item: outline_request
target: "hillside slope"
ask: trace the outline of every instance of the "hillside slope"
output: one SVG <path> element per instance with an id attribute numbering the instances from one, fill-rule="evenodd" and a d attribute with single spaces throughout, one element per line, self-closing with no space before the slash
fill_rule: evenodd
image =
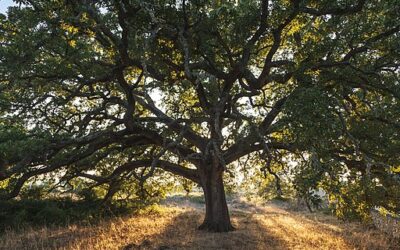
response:
<path id="1" fill-rule="evenodd" d="M 313 214 L 302 212 L 294 212 L 283 208 L 275 204 L 260 206 L 241 203 L 230 204 L 232 213 L 232 220 L 237 230 L 229 233 L 207 233 L 194 229 L 201 223 L 203 212 L 198 205 L 188 202 L 184 204 L 170 204 L 159 206 L 154 206 L 145 213 L 128 217 L 118 218 L 101 222 L 97 225 L 89 226 L 72 225 L 64 228 L 43 228 L 36 230 L 30 229 L 18 233 L 9 231 L 0 237 L 0 249 L 302 249 L 400 249 L 400 244 L 374 229 L 357 223 L 343 223 L 333 217 L 321 214 Z"/>

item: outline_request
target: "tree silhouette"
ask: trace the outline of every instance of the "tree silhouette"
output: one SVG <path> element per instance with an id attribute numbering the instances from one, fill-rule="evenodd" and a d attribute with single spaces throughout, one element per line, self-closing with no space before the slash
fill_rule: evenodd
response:
<path id="1" fill-rule="evenodd" d="M 240 174 L 235 163 L 244 156 L 257 156 L 264 169 L 274 173 L 270 165 L 288 155 L 297 155 L 319 167 L 314 178 L 329 175 L 334 182 L 344 170 L 361 176 L 371 189 L 384 185 L 387 204 L 393 205 L 396 198 L 388 190 L 399 185 L 395 168 L 399 163 L 399 70 L 400 40 L 399 1 L 360 0 L 350 4 L 345 1 L 278 0 L 270 1 L 241 0 L 237 1 L 185 1 L 87 0 L 65 1 L 21 0 L 22 6 L 10 8 L 7 16 L 1 16 L 0 35 L 0 153 L 4 163 L 0 167 L 0 180 L 7 184 L 3 191 L 3 198 L 10 199 L 17 196 L 24 184 L 36 176 L 55 172 L 64 181 L 81 178 L 100 185 L 109 184 L 108 199 L 116 192 L 121 181 L 132 176 L 143 183 L 160 169 L 200 184 L 205 194 L 206 214 L 200 229 L 221 232 L 232 230 L 223 184 L 224 173 Z"/>

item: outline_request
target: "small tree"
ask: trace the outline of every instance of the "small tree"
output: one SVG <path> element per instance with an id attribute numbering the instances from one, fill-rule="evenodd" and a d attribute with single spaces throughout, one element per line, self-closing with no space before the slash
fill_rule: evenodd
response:
<path id="1" fill-rule="evenodd" d="M 82 178 L 98 185 L 108 184 L 111 190 L 122 179 L 134 176 L 141 184 L 161 169 L 200 184 L 205 194 L 206 214 L 200 229 L 223 232 L 232 230 L 224 189 L 223 176 L 227 171 L 234 175 L 240 174 L 236 162 L 245 156 L 259 151 L 267 164 L 294 155 L 306 161 L 311 152 L 322 165 L 334 160 L 338 169 L 355 169 L 369 178 L 378 178 L 381 184 L 396 185 L 391 166 L 398 166 L 399 132 L 399 29 L 399 1 L 359 0 L 349 4 L 345 1 L 310 1 L 306 0 L 274 1 L 241 0 L 237 1 L 193 1 L 79 0 L 73 1 L 19 0 L 20 6 L 9 9 L 7 16 L 0 16 L 0 137 L 1 157 L 6 159 L 0 169 L 0 180 L 7 181 L 4 198 L 15 198 L 25 183 L 35 176 L 56 172 L 65 179 Z M 324 174 L 338 170 L 325 168 Z M 396 200 L 388 194 L 388 200 Z"/>

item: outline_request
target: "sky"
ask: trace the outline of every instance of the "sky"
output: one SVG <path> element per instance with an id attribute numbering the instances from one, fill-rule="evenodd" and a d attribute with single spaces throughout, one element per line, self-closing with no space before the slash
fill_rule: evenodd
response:
<path id="1" fill-rule="evenodd" d="M 0 0 L 0 13 L 4 13 L 6 12 L 8 7 L 15 4 L 12 0 Z"/>

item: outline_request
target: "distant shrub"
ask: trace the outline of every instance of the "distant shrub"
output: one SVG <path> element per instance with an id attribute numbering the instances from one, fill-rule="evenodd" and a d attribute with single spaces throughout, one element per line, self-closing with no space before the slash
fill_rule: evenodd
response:
<path id="1" fill-rule="evenodd" d="M 90 202 L 94 202 L 98 200 L 99 200 L 99 198 L 94 189 L 84 189 L 80 190 L 76 193 L 78 196 L 79 197 L 86 201 Z"/>
<path id="2" fill-rule="evenodd" d="M 160 215 L 164 213 L 165 212 L 165 208 L 157 204 L 153 204 L 148 206 L 147 206 L 137 210 L 135 213 L 138 214 L 145 214 Z"/>
<path id="3" fill-rule="evenodd" d="M 100 218 L 106 218 L 129 213 L 138 208 L 137 206 L 125 207 L 118 204 L 108 204 L 107 206 L 98 201 L 75 201 L 66 198 L 64 199 L 58 199 L 34 200 L 30 199 L 24 200 L 4 201 L 0 201 L 0 232 L 7 228 L 18 229 L 28 226 L 59 225 L 65 225 L 76 222 L 83 223 L 94 223 Z"/>
<path id="4" fill-rule="evenodd" d="M 271 201 L 286 202 L 290 202 L 291 200 L 291 198 L 282 196 L 276 196 L 270 199 Z"/>
<path id="5" fill-rule="evenodd" d="M 47 196 L 46 187 L 43 185 L 33 185 L 33 186 L 26 188 L 23 189 L 20 195 L 21 198 L 24 199 L 32 199 L 36 200 L 43 199 Z"/>
<path id="6" fill-rule="evenodd" d="M 375 209 L 371 209 L 370 213 L 374 224 L 377 228 L 391 236 L 396 238 L 400 238 L 400 216 L 391 212 L 387 210 L 382 207 L 378 208 L 380 209 L 373 208 Z"/>
<path id="7" fill-rule="evenodd" d="M 68 218 L 67 211 L 62 209 L 58 207 L 54 204 L 50 204 L 50 205 L 44 207 L 36 213 L 36 214 L 32 219 L 32 221 L 36 224 L 63 224 L 64 221 L 65 223 L 65 218 Z"/>
<path id="8" fill-rule="evenodd" d="M 204 196 L 189 196 L 189 200 L 194 203 L 203 204 L 205 204 L 205 200 Z"/>

